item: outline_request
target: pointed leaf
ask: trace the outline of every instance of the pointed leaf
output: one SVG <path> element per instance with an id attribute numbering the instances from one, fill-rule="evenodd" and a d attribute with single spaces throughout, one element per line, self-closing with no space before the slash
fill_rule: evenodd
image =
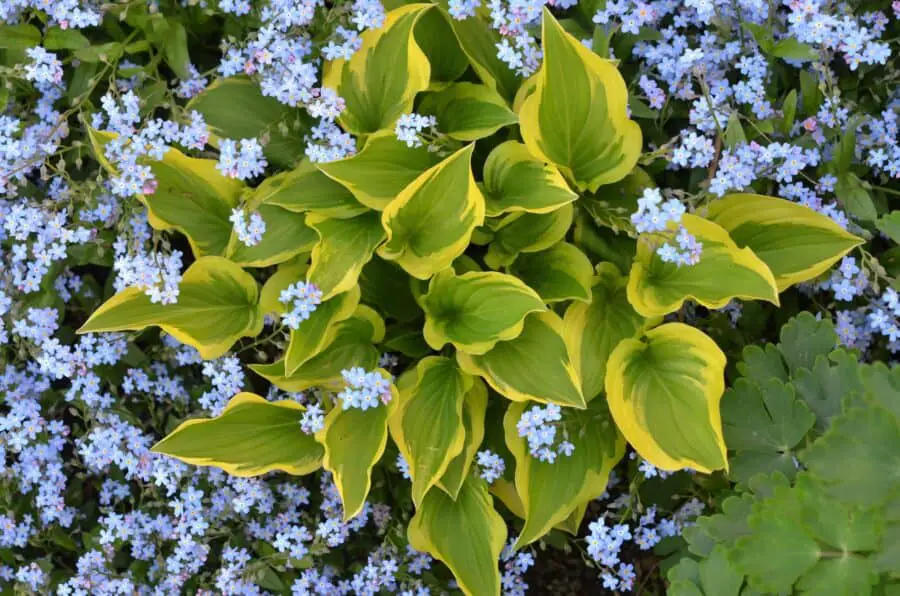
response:
<path id="1" fill-rule="evenodd" d="M 387 233 L 387 240 L 377 253 L 384 259 L 395 261 L 409 273 L 419 279 L 427 279 L 437 272 L 447 268 L 468 247 L 473 230 L 483 223 L 485 206 L 483 197 L 474 181 L 470 165 L 474 144 L 470 144 L 423 173 L 401 192 L 383 211 L 381 221 Z"/>
<path id="2" fill-rule="evenodd" d="M 338 331 L 338 323 L 350 317 L 357 309 L 360 298 L 360 291 L 358 286 L 354 286 L 351 290 L 333 297 L 323 302 L 311 313 L 309 318 L 301 323 L 298 329 L 291 331 L 289 344 L 285 353 L 284 364 L 285 371 L 288 375 L 292 374 L 306 362 L 318 354 L 332 342 Z"/>
<path id="3" fill-rule="evenodd" d="M 613 264 L 602 263 L 598 266 L 589 304 L 573 303 L 567 308 L 564 318 L 564 335 L 573 357 L 573 363 L 581 378 L 583 392 L 588 401 L 603 392 L 608 360 L 613 351 L 621 340 L 634 337 L 657 323 L 659 319 L 647 320 L 636 312 L 629 304 L 626 293 L 626 280 Z"/>
<path id="4" fill-rule="evenodd" d="M 469 476 L 464 483 L 455 502 L 443 491 L 433 488 L 427 493 L 408 526 L 408 538 L 411 546 L 418 551 L 427 552 L 448 565 L 464 594 L 470 596 L 500 595 L 500 575 L 498 567 L 499 556 L 506 540 L 506 524 L 493 507 L 493 501 L 483 480 Z"/>
<path id="5" fill-rule="evenodd" d="M 315 437 L 324 447 L 323 467 L 332 473 L 334 481 L 342 500 L 345 521 L 354 517 L 363 509 L 371 484 L 371 470 L 383 454 L 387 441 L 388 433 L 387 420 L 394 410 L 397 397 L 397 389 L 392 384 L 391 391 L 393 397 L 389 403 L 366 411 L 356 408 L 345 409 L 342 404 L 337 406 L 326 416 L 324 427 Z M 390 373 L 382 371 L 386 379 L 390 379 Z"/>
<path id="6" fill-rule="evenodd" d="M 377 365 L 381 353 L 372 345 L 381 341 L 384 334 L 384 325 L 375 312 L 361 305 L 354 316 L 337 324 L 333 339 L 326 348 L 305 362 L 293 374 L 287 375 L 285 368 L 285 360 L 263 365 L 250 365 L 250 369 L 285 391 L 294 392 L 304 391 L 312 387 L 323 387 L 336 390 L 343 386 L 341 371 L 357 366 L 370 370 Z"/>
<path id="7" fill-rule="evenodd" d="M 475 355 L 457 352 L 457 359 L 465 372 L 482 376 L 489 385 L 509 399 L 515 401 L 530 400 L 580 408 L 584 408 L 586 403 L 580 388 L 581 383 L 564 340 L 562 319 L 551 311 L 527 316 L 521 335 L 512 340 L 498 343 L 492 350 L 483 355 Z"/>
<path id="8" fill-rule="evenodd" d="M 337 218 L 351 218 L 366 212 L 366 207 L 355 199 L 349 190 L 323 173 L 307 160 L 303 160 L 298 167 L 291 171 L 278 174 L 267 178 L 253 192 L 250 198 L 252 203 L 277 206 L 296 213 L 310 212 L 324 217 Z"/>
<path id="9" fill-rule="evenodd" d="M 842 257 L 855 247 L 862 244 L 865 240 L 849 233 L 828 217 L 791 201 L 761 195 L 745 194 L 734 194 L 710 203 L 708 219 L 724 228 L 739 247 L 749 247 L 771 269 L 780 292 L 795 284 L 813 279 L 827 270 Z"/>
<path id="10" fill-rule="evenodd" d="M 530 313 L 544 311 L 546 307 L 540 297 L 530 288 L 515 277 L 497 272 L 472 272 L 457 276 L 450 269 L 433 276 L 423 302 L 426 318 L 423 336 L 433 349 L 439 350 L 447 343 L 451 343 L 459 350 L 472 354 L 484 354 L 493 348 L 498 342 L 513 339 L 521 333 L 524 326 L 525 317 Z"/>
<path id="11" fill-rule="evenodd" d="M 777 285 L 771 271 L 765 263 L 748 248 L 739 248 L 724 229 L 714 223 L 686 213 L 682 218 L 683 226 L 704 245 L 700 263 L 690 266 L 681 266 L 663 261 L 655 251 L 659 241 L 658 235 L 642 235 L 638 243 L 637 253 L 630 274 L 627 297 L 636 310 L 646 317 L 664 315 L 678 310 L 686 300 L 692 299 L 709 308 L 721 308 L 734 298 L 766 300 L 775 305 L 779 304 Z"/>
<path id="12" fill-rule="evenodd" d="M 192 465 L 217 467 L 234 476 L 257 476 L 272 470 L 278 470 L 298 475 L 309 474 L 320 468 L 324 451 L 314 438 L 301 430 L 300 423 L 305 407 L 291 400 L 270 402 L 253 393 L 240 393 L 233 397 L 220 415 L 213 418 L 192 419 L 184 422 L 151 449 L 155 452 L 171 456 Z"/>
<path id="13" fill-rule="evenodd" d="M 345 159 L 321 164 L 317 166 L 324 174 L 350 191 L 358 202 L 371 209 L 382 210 L 422 173 L 438 163 L 439 158 L 425 146 L 414 148 L 409 147 L 406 143 L 397 139 L 393 131 L 386 131 L 371 136 L 359 153 Z"/>
<path id="14" fill-rule="evenodd" d="M 329 219 L 313 214 L 307 215 L 307 224 L 315 230 L 319 237 L 319 241 L 312 250 L 311 263 L 306 279 L 322 290 L 322 300 L 349 290 L 356 285 L 363 267 L 372 257 L 376 248 L 386 238 L 377 213 L 368 212 L 353 218 L 345 219 Z"/>
<path id="15" fill-rule="evenodd" d="M 456 500 L 483 441 L 485 429 L 485 418 L 488 396 L 487 388 L 481 379 L 475 378 L 472 387 L 465 395 L 463 406 L 463 421 L 465 436 L 462 450 L 450 463 L 438 482 L 438 486 L 448 494 L 452 499 Z"/>
<path id="16" fill-rule="evenodd" d="M 431 88 L 440 88 L 451 83 L 457 79 L 465 72 L 469 65 L 468 59 L 460 47 L 452 28 L 439 10 L 429 10 L 419 19 L 415 29 L 415 35 L 416 41 L 427 57 L 431 67 Z"/>
<path id="17" fill-rule="evenodd" d="M 525 211 L 536 213 L 548 213 L 578 198 L 577 194 L 573 192 L 555 166 L 546 163 L 529 152 L 525 145 L 514 141 L 507 141 L 494 148 L 485 160 L 483 190 L 486 203 L 487 214 L 492 217 L 506 212 Z"/>
<path id="18" fill-rule="evenodd" d="M 263 322 L 258 303 L 259 293 L 255 280 L 236 265 L 221 257 L 203 257 L 194 262 L 184 273 L 177 304 L 153 303 L 147 295 L 135 287 L 126 288 L 102 304 L 77 332 L 82 333 L 109 331 L 141 330 L 149 326 L 158 326 L 182 342 L 197 348 L 204 359 L 213 359 L 225 354 L 239 338 L 256 336 L 262 331 Z"/>
<path id="19" fill-rule="evenodd" d="M 613 64 L 595 54 L 574 37 L 565 31 L 545 6 L 542 31 L 543 62 L 535 80 L 535 91 L 523 101 L 519 111 L 521 133 L 526 145 L 533 154 L 557 165 L 566 177 L 581 190 L 595 191 L 601 184 L 611 184 L 625 177 L 634 168 L 641 151 L 642 139 L 640 127 L 627 116 L 627 90 L 623 78 Z"/>
<path id="20" fill-rule="evenodd" d="M 718 405 L 724 390 L 725 356 L 712 339 L 699 330 L 680 323 L 668 323 L 644 333 L 642 339 L 623 339 L 609 358 L 605 384 L 608 403 L 617 425 L 628 441 L 644 459 L 660 469 L 674 471 L 689 467 L 705 473 L 728 467 Z"/>
<path id="21" fill-rule="evenodd" d="M 473 378 L 460 370 L 454 361 L 443 357 L 428 357 L 418 363 L 414 372 L 416 379 L 407 385 L 399 385 L 399 402 L 396 410 L 389 420 L 391 436 L 408 463 L 412 480 L 412 495 L 414 503 L 419 506 L 428 490 L 436 484 L 451 462 L 463 449 L 465 437 L 462 412 L 465 394 L 472 388 Z"/>
<path id="22" fill-rule="evenodd" d="M 414 28 L 418 19 L 431 6 L 427 4 L 410 4 L 391 10 L 386 16 L 383 26 L 377 29 L 369 29 L 361 34 L 362 45 L 348 61 L 340 59 L 326 65 L 323 80 L 323 86 L 332 88 L 346 101 L 346 107 L 339 119 L 345 130 L 357 135 L 370 134 L 390 127 L 400 115 L 411 111 L 415 95 L 428 87 L 430 75 L 430 63 L 414 39 Z"/>
<path id="23" fill-rule="evenodd" d="M 553 463 L 543 462 L 531 456 L 525 437 L 520 437 L 516 426 L 522 414 L 530 404 L 523 402 L 510 404 L 504 419 L 506 444 L 515 458 L 515 486 L 522 503 L 526 521 L 516 542 L 517 548 L 531 543 L 545 535 L 556 525 L 564 521 L 584 502 L 599 497 L 606 489 L 610 471 L 624 455 L 625 443 L 615 426 L 603 400 L 594 400 L 587 410 L 563 409 L 559 428 L 564 429 L 570 442 L 576 447 L 570 456 L 559 455 Z"/>

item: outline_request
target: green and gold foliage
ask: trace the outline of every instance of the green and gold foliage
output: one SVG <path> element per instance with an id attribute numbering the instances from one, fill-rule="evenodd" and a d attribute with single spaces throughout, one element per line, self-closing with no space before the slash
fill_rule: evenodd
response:
<path id="1" fill-rule="evenodd" d="M 347 101 L 338 123 L 359 138 L 356 155 L 326 164 L 290 159 L 285 143 L 269 157 L 285 169 L 253 187 L 223 176 L 210 160 L 190 158 L 173 149 L 152 168 L 160 187 L 145 200 L 153 228 L 182 233 L 194 254 L 176 304 L 158 304 L 133 287 L 111 296 L 79 330 L 86 333 L 160 327 L 211 360 L 228 352 L 240 339 L 260 335 L 266 317 L 285 316 L 281 292 L 301 281 L 321 292 L 315 310 L 291 330 L 283 353 L 265 352 L 252 367 L 261 380 L 289 392 L 318 388 L 325 393 L 324 427 L 312 435 L 301 430 L 304 407 L 241 392 L 217 418 L 185 421 L 154 448 L 189 463 L 217 466 L 235 475 L 330 472 L 343 501 L 345 519 L 362 510 L 385 452 L 402 454 L 409 466 L 414 514 L 408 525 L 408 543 L 446 563 L 464 593 L 481 596 L 501 593 L 497 559 L 507 537 L 506 510 L 518 518 L 517 548 L 535 542 L 555 528 L 578 528 L 587 503 L 604 493 L 610 471 L 624 456 L 626 443 L 660 470 L 727 471 L 750 492 L 734 498 L 744 517 L 733 532 L 699 526 L 710 537 L 693 542 L 702 561 L 680 565 L 672 583 L 688 593 L 735 594 L 744 578 L 758 592 L 783 592 L 796 583 L 811 591 L 841 584 L 849 595 L 897 565 L 884 545 L 897 533 L 892 512 L 900 440 L 895 375 L 879 367 L 860 368 L 857 393 L 825 397 L 815 392 L 810 372 L 821 366 L 841 376 L 840 353 L 825 354 L 795 370 L 790 355 L 748 348 L 744 364 L 749 371 L 770 367 L 725 391 L 726 356 L 710 335 L 675 319 L 688 301 L 713 309 L 737 300 L 779 303 L 779 292 L 822 273 L 862 241 L 814 211 L 768 195 L 733 195 L 687 212 L 680 223 L 702 246 L 702 257 L 694 266 L 665 261 L 656 249 L 671 230 L 639 234 L 622 218 L 600 217 L 598 205 L 633 212 L 643 134 L 627 113 L 628 91 L 615 63 L 591 52 L 546 11 L 541 36 L 544 63 L 533 77 L 523 82 L 497 61 L 482 17 L 450 22 L 440 7 L 411 3 L 388 12 L 383 28 L 362 33 L 362 48 L 349 59 L 327 63 L 324 83 Z M 535 458 L 516 424 L 534 406 L 556 408 L 572 452 L 549 462 Z M 230 135 L 228 105 L 266 107 L 238 78 L 216 83 L 192 102 L 223 135 Z M 385 404 L 363 410 L 336 398 L 353 367 L 378 371 Z M 437 144 L 414 147 L 395 138 L 397 119 L 413 110 L 437 117 Z M 228 215 L 239 202 L 260 211 L 269 228 L 260 243 L 250 248 L 236 241 Z M 482 445 L 506 454 L 506 473 L 489 486 L 472 463 Z M 823 514 L 846 522 L 835 530 L 808 513 L 834 497 Z M 397 377 L 377 366 L 383 351 L 399 354 Z M 774 468 L 782 474 L 754 492 L 754 472 Z M 453 51 L 420 40 L 419 26 L 432 29 Z M 94 130 L 91 137 L 97 152 L 114 137 Z M 709 578 L 708 566 L 727 566 L 733 576 Z M 771 423 L 772 410 L 788 413 L 789 425 Z M 797 474 L 794 453 L 807 471 Z"/>

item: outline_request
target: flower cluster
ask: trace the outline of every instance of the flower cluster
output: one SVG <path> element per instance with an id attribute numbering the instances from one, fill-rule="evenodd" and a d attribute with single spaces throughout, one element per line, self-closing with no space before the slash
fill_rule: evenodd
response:
<path id="1" fill-rule="evenodd" d="M 346 386 L 337 396 L 341 401 L 343 408 L 357 408 L 363 410 L 378 407 L 380 403 L 388 404 L 392 398 L 390 387 L 390 379 L 386 379 L 378 370 L 368 372 L 358 366 L 341 372 Z"/>
<path id="2" fill-rule="evenodd" d="M 266 230 L 266 223 L 258 211 L 251 213 L 248 224 L 244 209 L 238 208 L 233 209 L 229 219 L 233 224 L 235 233 L 239 241 L 248 246 L 254 246 L 260 243 Z"/>
<path id="3" fill-rule="evenodd" d="M 284 305 L 289 306 L 291 310 L 284 313 L 282 320 L 287 326 L 294 330 L 298 330 L 303 321 L 307 320 L 321 302 L 322 293 L 315 284 L 309 282 L 301 281 L 292 284 L 280 292 L 279 301 Z"/>
<path id="4" fill-rule="evenodd" d="M 402 115 L 397 121 L 394 132 L 398 140 L 405 142 L 408 147 L 421 147 L 424 141 L 419 137 L 425 129 L 432 129 L 438 125 L 435 116 L 425 116 L 413 113 Z"/>
<path id="5" fill-rule="evenodd" d="M 573 444 L 568 441 L 565 428 L 562 424 L 562 410 L 557 404 L 549 404 L 544 407 L 534 406 L 523 412 L 516 425 L 518 435 L 527 439 L 530 454 L 541 461 L 553 463 L 558 455 L 571 456 L 575 448 Z M 557 434 L 559 429 L 562 429 L 563 440 L 557 443 Z"/>
<path id="6" fill-rule="evenodd" d="M 496 480 L 502 477 L 505 471 L 505 463 L 501 457 L 489 449 L 483 449 L 478 452 L 476 458 L 476 462 L 480 469 L 480 475 L 488 484 L 492 484 Z"/>
<path id="7" fill-rule="evenodd" d="M 675 199 L 669 199 L 664 202 L 661 192 L 654 188 L 646 188 L 638 202 L 638 210 L 630 217 L 637 233 L 652 233 L 671 232 L 673 228 L 675 245 L 666 240 L 657 249 L 657 253 L 664 262 L 674 263 L 679 266 L 686 265 L 694 265 L 699 262 L 702 252 L 702 245 L 681 223 L 681 219 L 686 210 L 683 204 Z"/>
<path id="8" fill-rule="evenodd" d="M 238 141 L 230 139 L 222 139 L 219 143 L 219 158 L 216 168 L 225 176 L 242 180 L 250 179 L 260 175 L 264 172 L 267 162 L 263 154 L 263 150 L 257 139 L 245 139 Z"/>

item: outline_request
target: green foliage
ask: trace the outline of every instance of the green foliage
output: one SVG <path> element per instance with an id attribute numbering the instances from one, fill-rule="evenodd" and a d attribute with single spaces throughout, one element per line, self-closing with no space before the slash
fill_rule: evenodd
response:
<path id="1" fill-rule="evenodd" d="M 897 569 L 895 530 L 898 524 L 896 502 L 900 481 L 896 473 L 900 448 L 900 370 L 880 363 L 864 364 L 836 347 L 837 339 L 831 325 L 803 312 L 783 327 L 779 345 L 748 346 L 739 367 L 742 375 L 721 400 L 725 440 L 730 453 L 730 475 L 738 484 L 738 492 L 723 500 L 719 512 L 699 519 L 685 535 L 691 556 L 681 561 L 667 573 L 674 592 L 681 594 L 754 593 L 866 594 L 889 588 Z M 714 585 L 708 574 L 715 568 L 720 576 Z M 820 389 L 829 385 L 836 388 L 826 393 Z"/>
<path id="2" fill-rule="evenodd" d="M 709 333 L 662 317 L 684 317 L 695 304 L 714 310 L 736 299 L 780 304 L 779 292 L 821 275 L 863 240 L 800 205 L 761 195 L 735 195 L 707 204 L 703 196 L 681 222 L 703 245 L 702 259 L 691 267 L 663 261 L 657 250 L 675 229 L 637 235 L 628 216 L 653 176 L 639 167 L 643 133 L 627 112 L 629 93 L 619 69 L 573 37 L 578 22 L 560 23 L 546 10 L 541 37 L 543 62 L 535 76 L 524 82 L 496 57 L 497 34 L 482 17 L 449 20 L 446 5 L 409 4 L 388 12 L 384 27 L 361 33 L 362 48 L 349 59 L 326 63 L 324 83 L 347 101 L 338 123 L 360 139 L 354 156 L 315 165 L 301 155 L 307 123 L 294 111 L 263 96 L 242 76 L 218 81 L 189 103 L 213 125 L 213 139 L 265 136 L 267 158 L 281 170 L 252 187 L 221 175 L 213 160 L 188 157 L 173 148 L 150 166 L 160 186 L 142 197 L 154 229 L 182 233 L 194 253 L 176 304 L 158 304 L 133 287 L 110 297 L 79 331 L 163 329 L 209 358 L 221 356 L 243 338 L 260 335 L 265 314 L 277 317 L 271 336 L 240 344 L 260 382 L 291 392 L 314 390 L 325 410 L 324 428 L 309 436 L 299 427 L 302 407 L 241 393 L 217 419 L 185 421 L 156 448 L 190 463 L 217 466 L 235 474 L 332 472 L 348 520 L 360 512 L 372 490 L 386 490 L 378 469 L 384 454 L 400 452 L 410 467 L 409 498 L 417 510 L 408 527 L 409 543 L 446 563 L 464 592 L 480 596 L 500 593 L 497 559 L 507 535 L 494 495 L 519 519 L 517 547 L 552 537 L 554 527 L 575 534 L 589 503 L 604 493 L 611 469 L 623 459 L 626 443 L 659 469 L 728 473 L 743 493 L 724 502 L 722 517 L 698 524 L 690 547 L 699 561 L 682 561 L 670 575 L 673 593 L 736 594 L 745 581 L 756 591 L 840 587 L 849 593 L 870 586 L 892 562 L 880 553 L 899 448 L 896 405 L 881 396 L 898 390 L 900 380 L 884 369 L 862 366 L 835 345 L 832 329 L 805 316 L 785 327 L 780 345 L 746 349 L 742 378 L 725 391 L 726 355 Z M 574 452 L 551 463 L 536 459 L 516 427 L 524 412 L 538 404 L 555 404 Z M 383 369 L 385 406 L 351 408 L 335 394 L 347 389 L 349 368 L 376 370 L 383 351 L 398 353 L 398 380 Z M 291 309 L 280 293 L 299 281 L 314 285 L 322 294 L 310 316 L 289 332 L 277 319 Z M 398 117 L 413 110 L 438 117 L 434 143 L 411 147 L 393 132 Z M 262 213 L 267 231 L 254 247 L 239 241 L 229 218 L 236 207 Z M 489 489 L 473 462 L 485 446 L 502 453 L 508 469 Z M 166 29 L 163 57 L 176 73 L 188 64 L 183 26 Z M 761 49 L 776 58 L 801 59 L 804 49 L 761 36 Z M 846 522 L 843 535 L 831 534 L 816 520 L 820 510 Z M 763 495 L 755 490 L 760 472 L 778 471 L 779 487 Z M 109 170 L 101 148 L 114 137 L 101 131 L 89 131 L 97 160 Z M 727 123 L 726 144 L 748 138 L 736 115 Z M 30 44 L 30 30 L 23 25 L 0 42 Z M 796 117 L 797 96 L 785 107 L 783 127 Z M 896 226 L 889 214 L 876 224 L 890 236 Z M 57 35 L 60 47 L 78 47 L 79 39 Z"/>

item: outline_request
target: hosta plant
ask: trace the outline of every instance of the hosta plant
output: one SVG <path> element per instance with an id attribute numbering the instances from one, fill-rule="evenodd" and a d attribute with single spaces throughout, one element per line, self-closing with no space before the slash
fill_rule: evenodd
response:
<path id="1" fill-rule="evenodd" d="M 232 161 L 191 157 L 173 148 L 156 160 L 128 162 L 129 151 L 147 151 L 110 122 L 93 121 L 89 137 L 98 162 L 119 180 L 146 166 L 153 180 L 139 194 L 153 228 L 184 235 L 194 255 L 175 296 L 154 284 L 126 288 L 104 301 L 79 332 L 136 331 L 157 326 L 211 360 L 243 341 L 242 351 L 255 346 L 253 372 L 277 388 L 315 396 L 305 405 L 240 392 L 215 418 L 185 420 L 154 448 L 191 464 L 217 467 L 237 476 L 252 476 L 275 470 L 300 475 L 327 469 L 340 493 L 345 520 L 362 510 L 388 449 L 408 465 L 415 513 L 408 525 L 408 543 L 446 563 L 464 592 L 477 595 L 500 593 L 498 558 L 508 536 L 500 505 L 522 519 L 516 548 L 535 542 L 556 527 L 573 533 L 629 444 L 651 465 L 670 471 L 688 468 L 706 473 L 727 468 L 728 425 L 723 426 L 726 355 L 706 333 L 681 322 L 685 302 L 716 310 L 736 300 L 778 303 L 781 291 L 822 274 L 862 241 L 824 215 L 781 198 L 744 193 L 684 203 L 663 199 L 639 164 L 644 150 L 641 129 L 630 119 L 628 89 L 615 63 L 588 49 L 545 9 L 540 38 L 543 61 L 531 77 L 524 80 L 493 56 L 493 33 L 481 16 L 451 20 L 444 5 L 408 4 L 388 11 L 382 27 L 366 30 L 353 57 L 326 62 L 324 84 L 343 98 L 337 124 L 358 138 L 355 154 L 336 161 L 300 159 L 287 142 L 270 142 L 264 150 L 281 171 L 252 186 L 252 145 L 237 147 L 227 139 L 272 133 L 277 114 L 242 76 L 216 81 L 187 105 L 208 118 L 221 154 L 238 153 Z M 474 463 L 480 455 L 504 460 L 503 473 L 487 474 Z M 274 352 L 268 338 L 288 334 L 283 351 Z"/>

